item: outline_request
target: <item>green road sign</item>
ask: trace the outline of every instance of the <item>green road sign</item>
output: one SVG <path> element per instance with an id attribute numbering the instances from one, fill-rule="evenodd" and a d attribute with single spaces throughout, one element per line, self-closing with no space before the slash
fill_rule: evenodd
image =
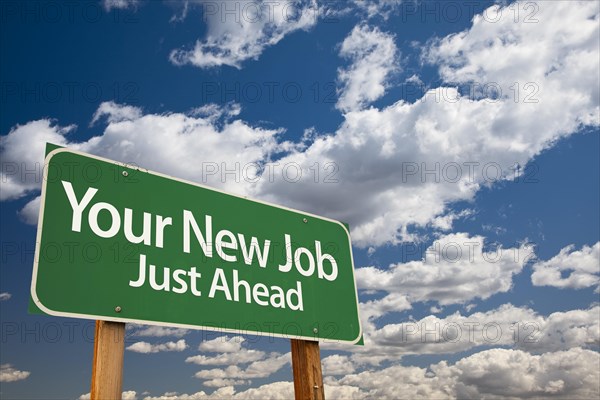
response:
<path id="1" fill-rule="evenodd" d="M 359 317 L 350 239 L 347 228 L 337 221 L 229 194 L 189 182 L 67 149 L 60 148 L 52 151 L 46 157 L 31 294 L 34 303 L 45 313 L 58 316 L 165 325 L 312 340 L 325 340 L 358 343 L 362 335 Z"/>

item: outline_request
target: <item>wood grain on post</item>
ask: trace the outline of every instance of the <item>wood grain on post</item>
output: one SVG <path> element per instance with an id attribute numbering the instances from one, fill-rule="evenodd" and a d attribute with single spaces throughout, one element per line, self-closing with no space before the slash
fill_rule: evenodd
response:
<path id="1" fill-rule="evenodd" d="M 292 363 L 294 380 L 295 400 L 324 400 L 324 392 L 322 376 L 319 343 L 315 341 L 311 341 L 291 339 L 291 345 Z"/>
<path id="2" fill-rule="evenodd" d="M 91 400 L 120 400 L 122 396 L 122 377 L 124 350 L 125 323 L 105 321 L 96 321 L 94 351 L 91 388 Z"/>

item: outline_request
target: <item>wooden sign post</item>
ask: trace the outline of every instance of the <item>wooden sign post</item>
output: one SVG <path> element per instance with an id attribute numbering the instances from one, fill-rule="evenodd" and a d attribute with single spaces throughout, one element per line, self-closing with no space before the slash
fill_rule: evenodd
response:
<path id="1" fill-rule="evenodd" d="M 291 349 L 294 384 L 295 400 L 325 400 L 321 366 L 319 343 L 314 341 L 291 339 Z"/>
<path id="2" fill-rule="evenodd" d="M 124 349 L 125 323 L 117 322 L 103 321 L 97 320 L 96 323 L 91 388 L 91 400 L 120 400 L 122 396 L 122 385 Z"/>

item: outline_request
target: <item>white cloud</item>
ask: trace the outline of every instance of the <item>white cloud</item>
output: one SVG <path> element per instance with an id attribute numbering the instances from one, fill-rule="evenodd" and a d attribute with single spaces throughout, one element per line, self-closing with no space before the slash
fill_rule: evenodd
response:
<path id="1" fill-rule="evenodd" d="M 198 355 L 186 358 L 186 362 L 204 366 L 221 365 L 228 365 L 226 368 L 205 369 L 196 373 L 195 377 L 203 379 L 206 386 L 216 387 L 236 386 L 249 383 L 248 379 L 259 378 L 265 378 L 276 372 L 290 362 L 290 353 L 285 354 L 273 353 L 268 354 L 259 350 L 247 349 L 240 346 L 245 338 L 238 336 L 231 337 L 223 336 L 200 344 L 199 350 L 207 352 L 221 352 L 214 356 Z M 250 364 L 243 368 L 239 367 L 244 364 Z"/>
<path id="2" fill-rule="evenodd" d="M 12 296 L 10 293 L 6 292 L 2 292 L 1 294 L 0 292 L 0 301 L 5 301 L 9 300 Z"/>
<path id="3" fill-rule="evenodd" d="M 596 368 L 600 360 L 600 356 L 596 351 L 574 348 L 568 350 L 535 355 L 519 350 L 503 349 L 490 349 L 462 358 L 452 365 L 445 361 L 433 364 L 426 368 L 398 365 L 351 374 L 338 378 L 329 375 L 324 381 L 326 398 L 365 399 L 397 399 L 399 393 L 404 398 L 426 399 L 475 398 L 503 399 L 556 398 L 566 399 L 577 398 L 597 398 L 600 394 L 598 383 L 600 379 L 600 369 Z M 223 387 L 210 394 L 199 392 L 192 394 L 166 393 L 162 396 L 144 398 L 148 400 L 194 400 L 224 398 L 238 399 L 270 399 L 293 398 L 293 384 L 289 382 L 275 382 L 238 392 L 231 386 Z"/>
<path id="4" fill-rule="evenodd" d="M 29 377 L 30 373 L 29 371 L 21 371 L 13 368 L 11 364 L 0 364 L 0 382 L 13 382 L 23 380 Z"/>
<path id="5" fill-rule="evenodd" d="M 269 159 L 271 153 L 289 145 L 285 142 L 278 142 L 276 137 L 282 130 L 268 130 L 250 126 L 244 122 L 227 120 L 232 114 L 231 105 L 225 106 L 225 110 L 215 107 L 205 110 L 201 117 L 181 113 L 161 114 L 143 114 L 141 109 L 109 102 L 100 105 L 94 119 L 106 116 L 107 125 L 102 135 L 94 137 L 85 142 L 70 141 L 66 136 L 75 126 L 61 127 L 50 120 L 38 120 L 14 127 L 7 135 L 0 137 L 0 155 L 3 160 L 0 200 L 9 200 L 21 197 L 41 188 L 45 143 L 48 142 L 110 158 L 115 160 L 217 187 L 241 194 L 246 194 L 255 178 L 254 172 Z M 35 197 L 20 213 L 23 219 L 36 224 L 40 199 Z M 225 169 L 237 171 L 235 176 L 223 176 Z M 152 132 L 152 140 L 148 140 L 148 132 Z"/>
<path id="6" fill-rule="evenodd" d="M 381 17 L 387 19 L 391 13 L 397 10 L 397 9 L 403 1 L 401 0 L 353 0 L 354 5 L 360 10 L 366 12 L 368 18 Z"/>
<path id="7" fill-rule="evenodd" d="M 466 315 L 456 312 L 443 318 L 431 314 L 417 321 L 410 317 L 408 321 L 400 323 L 377 324 L 375 320 L 389 312 L 402 310 L 390 310 L 377 314 L 372 313 L 368 304 L 360 304 L 365 346 L 356 346 L 351 348 L 331 342 L 325 342 L 321 345 L 323 349 L 348 353 L 352 368 L 357 369 L 370 365 L 377 366 L 386 361 L 396 361 L 409 354 L 452 354 L 487 347 L 508 346 L 535 353 L 563 350 L 575 347 L 589 348 L 593 349 L 600 345 L 600 307 L 594 306 L 584 310 L 572 310 L 565 312 L 555 312 L 545 317 L 526 307 L 517 307 L 510 304 L 505 304 L 493 310 Z"/>
<path id="8" fill-rule="evenodd" d="M 136 9 L 139 4 L 139 0 L 102 0 L 102 4 L 105 10 L 108 12 L 113 9 L 127 9 L 129 8 Z"/>
<path id="9" fill-rule="evenodd" d="M 469 217 L 473 215 L 474 211 L 469 209 L 465 209 L 457 213 L 455 212 L 449 212 L 444 215 L 438 216 L 434 218 L 431 222 L 431 227 L 432 227 L 441 231 L 448 231 L 452 229 L 454 221 L 460 219 Z"/>
<path id="10" fill-rule="evenodd" d="M 19 198 L 31 191 L 38 190 L 41 186 L 41 174 L 43 166 L 45 143 L 49 142 L 59 145 L 66 145 L 67 141 L 66 135 L 73 131 L 75 126 L 58 127 L 50 119 L 42 119 L 13 127 L 7 135 L 0 136 L 0 150 L 3 166 L 0 176 L 1 180 L 0 200 L 10 200 Z"/>
<path id="11" fill-rule="evenodd" d="M 482 14 L 473 17 L 473 26 L 467 31 L 445 37 L 434 42 L 425 54 L 427 61 L 440 65 L 440 73 L 447 82 L 464 83 L 468 82 L 495 83 L 499 85 L 503 94 L 515 103 L 510 87 L 517 82 L 523 85 L 530 81 L 539 87 L 539 104 L 519 107 L 522 111 L 513 116 L 505 116 L 503 122 L 520 130 L 531 123 L 520 119 L 530 110 L 543 113 L 537 118 L 551 117 L 558 107 L 568 106 L 561 109 L 561 117 L 555 116 L 551 120 L 560 123 L 554 134 L 563 134 L 573 130 L 579 123 L 598 124 L 599 93 L 597 72 L 599 61 L 597 56 L 600 43 L 598 19 L 599 7 L 598 3 L 585 1 L 569 2 L 543 2 L 537 5 L 532 17 L 531 2 L 520 1 L 509 6 L 493 5 Z M 517 11 L 522 18 L 514 19 Z M 527 144 L 527 140 L 523 137 L 523 144 Z M 578 75 L 571 74 L 576 70 Z"/>
<path id="12" fill-rule="evenodd" d="M 127 329 L 131 331 L 134 336 L 143 337 L 167 337 L 171 336 L 176 337 L 182 337 L 188 334 L 191 330 L 180 328 L 176 328 L 160 326 L 156 326 L 150 325 L 151 326 L 132 324 L 127 324 Z"/>
<path id="13" fill-rule="evenodd" d="M 411 305 L 406 296 L 398 293 L 390 293 L 382 298 L 375 300 L 371 300 L 364 303 L 360 303 L 361 314 L 370 319 L 376 319 L 391 312 L 400 312 L 406 310 L 411 309 Z"/>
<path id="14" fill-rule="evenodd" d="M 92 125 L 99 121 L 102 117 L 106 117 L 108 123 L 115 123 L 139 119 L 142 115 L 141 109 L 133 106 L 121 105 L 111 101 L 101 103 L 100 105 L 94 114 L 90 125 Z"/>
<path id="15" fill-rule="evenodd" d="M 136 400 L 138 399 L 136 391 L 123 391 L 122 394 L 121 399 L 124 400 Z M 89 400 L 91 399 L 91 395 L 89 392 L 78 397 L 78 400 Z"/>
<path id="16" fill-rule="evenodd" d="M 37 196 L 30 201 L 18 212 L 18 214 L 21 220 L 26 223 L 32 225 L 36 225 L 38 221 L 41 202 L 41 196 Z"/>
<path id="17" fill-rule="evenodd" d="M 145 397 L 144 400 L 207 400 L 218 399 L 247 400 L 262 399 L 269 400 L 294 399 L 294 388 L 292 382 L 274 382 L 262 385 L 256 388 L 250 388 L 244 391 L 236 393 L 235 389 L 231 386 L 221 388 L 210 394 L 208 394 L 202 391 L 191 394 L 166 393 L 161 396 L 153 397 Z M 325 385 L 325 398 L 330 399 L 351 399 L 355 400 L 365 398 L 358 387 L 339 385 Z"/>
<path id="18" fill-rule="evenodd" d="M 242 179 L 242 169 L 247 166 L 265 162 L 272 152 L 277 151 L 282 144 L 278 143 L 276 136 L 282 130 L 268 130 L 252 127 L 240 120 L 216 123 L 213 115 L 208 114 L 198 117 L 179 113 L 165 114 L 145 114 L 119 111 L 121 106 L 110 108 L 107 112 L 118 114 L 119 122 L 109 122 L 113 119 L 109 113 L 108 124 L 103 135 L 77 145 L 84 151 L 101 155 L 110 155 L 110 158 L 139 165 L 157 171 L 165 171 L 178 177 L 211 185 L 243 194 L 246 190 L 244 184 L 249 185 L 250 179 Z M 240 170 L 237 176 L 225 180 L 224 167 Z M 223 110 L 213 109 L 214 113 L 220 116 Z M 152 141 L 148 140 L 148 132 L 152 132 Z M 214 174 L 210 174 L 211 168 L 217 168 Z M 132 119 L 121 120 L 125 116 Z M 148 158 L 149 153 L 154 157 Z"/>
<path id="19" fill-rule="evenodd" d="M 442 318 L 431 315 L 420 320 L 386 325 L 369 334 L 370 354 L 387 354 L 390 360 L 405 354 L 452 354 L 480 347 L 512 346 L 534 353 L 540 353 L 567 349 L 577 347 L 595 347 L 600 345 L 600 307 L 596 306 L 586 310 L 575 310 L 553 313 L 546 317 L 540 315 L 528 308 L 516 307 L 510 304 L 505 304 L 494 310 L 464 316 L 457 312 Z"/>
<path id="20" fill-rule="evenodd" d="M 342 85 L 337 104 L 337 108 L 345 112 L 360 109 L 384 95 L 387 81 L 391 74 L 399 70 L 398 63 L 398 51 L 394 42 L 394 36 L 366 25 L 359 26 L 354 28 L 341 44 L 340 55 L 345 58 L 350 59 L 351 63 L 349 67 L 338 69 L 338 78 Z"/>
<path id="21" fill-rule="evenodd" d="M 600 307 L 594 306 L 587 310 L 571 310 L 564 312 L 555 312 L 544 318 L 540 318 L 539 326 L 539 335 L 531 330 L 531 326 L 521 328 L 518 347 L 528 351 L 538 353 L 548 351 L 564 350 L 573 347 L 582 347 L 597 348 L 600 344 Z"/>
<path id="22" fill-rule="evenodd" d="M 538 286 L 552 286 L 560 288 L 568 288 L 577 289 L 596 286 L 600 283 L 600 242 L 592 246 L 584 246 L 579 250 L 575 250 L 575 246 L 571 245 L 564 248 L 555 256 L 549 260 L 537 262 L 533 265 L 533 272 L 531 278 L 533 285 Z M 566 272 L 569 275 L 563 277 Z"/>
<path id="23" fill-rule="evenodd" d="M 391 293 L 380 299 L 368 301 L 359 305 L 360 311 L 360 315 L 362 326 L 363 334 L 367 336 L 376 329 L 375 320 L 391 312 L 400 312 L 411 309 L 411 305 L 406 296 L 398 293 Z"/>
<path id="24" fill-rule="evenodd" d="M 203 382 L 203 386 L 204 385 L 208 387 L 225 387 L 229 386 L 229 387 L 249 384 L 251 381 L 244 380 L 226 379 L 211 379 L 213 380 L 208 380 Z"/>
<path id="25" fill-rule="evenodd" d="M 215 356 L 197 355 L 186 358 L 186 362 L 193 363 L 199 365 L 221 365 L 242 364 L 262 360 L 266 356 L 265 352 L 257 350 L 241 349 L 235 352 L 222 353 Z"/>
<path id="26" fill-rule="evenodd" d="M 325 398 L 328 399 L 347 399 L 358 400 L 366 398 L 365 393 L 361 390 L 359 385 L 344 385 L 338 384 L 334 385 L 324 384 Z"/>
<path id="27" fill-rule="evenodd" d="M 477 306 L 475 303 L 471 303 L 466 305 L 465 305 L 464 309 L 468 312 L 469 312 Z"/>
<path id="28" fill-rule="evenodd" d="M 211 340 L 205 341 L 200 344 L 198 349 L 199 351 L 221 353 L 234 353 L 240 351 L 242 348 L 242 343 L 246 340 L 241 336 L 235 336 L 231 337 L 227 336 L 222 336 Z"/>
<path id="29" fill-rule="evenodd" d="M 238 116 L 241 112 L 241 105 L 238 103 L 231 102 L 226 104 L 222 105 L 211 103 L 198 107 L 192 109 L 190 113 L 192 116 L 208 118 L 212 121 L 215 121 L 221 118 L 228 120 L 233 117 Z"/>
<path id="30" fill-rule="evenodd" d="M 451 365 L 444 361 L 425 368 L 395 365 L 384 369 L 363 372 L 346 376 L 340 379 L 328 378 L 327 383 L 331 386 L 340 385 L 359 386 L 362 397 L 372 399 L 396 399 L 399 392 L 405 398 L 487 398 L 491 399 L 546 398 L 596 398 L 599 394 L 598 382 L 600 378 L 600 373 L 597 367 L 600 357 L 598 352 L 577 348 L 565 351 L 534 355 L 519 350 L 495 349 L 483 351 L 464 358 Z"/>
<path id="31" fill-rule="evenodd" d="M 512 286 L 512 277 L 521 272 L 525 263 L 533 254 L 533 248 L 526 244 L 513 248 L 498 247 L 493 250 L 485 250 L 484 238 L 480 236 L 469 237 L 465 232 L 443 235 L 425 250 L 424 260 L 393 264 L 386 270 L 370 267 L 356 269 L 356 277 L 358 289 L 379 290 L 406 296 L 410 302 L 435 300 L 441 305 L 463 303 L 476 298 L 486 299 L 494 294 L 510 290 Z"/>
<path id="32" fill-rule="evenodd" d="M 599 68 L 597 2 L 543 2 L 538 4 L 544 24 L 515 23 L 510 10 L 504 10 L 501 21 L 491 23 L 478 16 L 470 30 L 432 42 L 426 54 L 427 61 L 438 63 L 445 79 L 451 81 L 499 82 L 501 86 L 534 80 L 540 89 L 536 95 L 538 103 L 515 102 L 513 98 L 503 97 L 497 100 L 459 96 L 456 88 L 440 86 L 414 103 L 399 102 L 381 109 L 372 108 L 346 113 L 344 122 L 334 134 L 317 137 L 308 148 L 277 141 L 278 130 L 259 129 L 239 120 L 215 124 L 210 118 L 176 113 L 157 115 L 120 111 L 124 106 L 100 106 L 109 123 L 102 135 L 83 143 L 68 143 L 65 135 L 72 127 L 60 128 L 49 120 L 33 121 L 15 128 L 1 139 L 3 161 L 19 166 L 23 161 L 29 168 L 43 159 L 43 142 L 49 141 L 127 162 L 133 162 L 154 170 L 348 222 L 352 228 L 353 244 L 366 247 L 417 239 L 411 228 L 434 226 L 447 231 L 451 221 L 443 218 L 448 212 L 448 205 L 457 201 L 471 200 L 480 188 L 499 179 L 510 179 L 512 166 L 525 164 L 560 138 L 578 131 L 582 124 L 598 125 L 598 84 L 596 72 Z M 300 180 L 294 183 L 277 173 L 273 182 L 263 178 L 253 186 L 243 179 L 223 181 L 219 173 L 207 176 L 207 163 L 243 166 L 267 161 L 278 150 L 291 152 L 278 160 L 280 166 L 293 164 L 303 171 Z M 15 199 L 39 188 L 40 180 L 20 167 L 16 173 L 2 171 L 2 199 Z M 325 171 L 316 183 L 314 178 L 315 162 Z M 324 181 L 327 172 L 333 172 L 333 181 Z M 552 71 L 547 70 L 548 60 L 564 60 L 552 63 Z M 516 62 L 487 62 L 510 58 Z M 147 140 L 149 131 L 153 132 L 153 141 Z M 510 45 L 518 42 L 519 53 Z M 197 159 L 207 161 L 198 166 Z"/>
<path id="33" fill-rule="evenodd" d="M 283 178 L 268 184 L 262 180 L 260 193 L 277 202 L 348 222 L 352 228 L 353 243 L 362 246 L 414 240 L 408 227 L 424 227 L 447 213 L 449 204 L 463 200 L 471 200 L 480 188 L 514 176 L 513 165 L 523 165 L 561 138 L 576 132 L 584 125 L 598 126 L 598 72 L 599 66 L 598 2 L 537 2 L 543 23 L 515 23 L 510 9 L 503 9 L 501 21 L 491 23 L 478 16 L 469 30 L 433 42 L 426 53 L 427 60 L 440 66 L 440 72 L 446 81 L 462 84 L 474 80 L 481 84 L 497 82 L 503 89 L 504 96 L 496 100 L 479 96 L 460 95 L 459 90 L 450 84 L 430 91 L 414 103 L 399 102 L 381 109 L 372 108 L 346 113 L 344 122 L 334 134 L 317 138 L 306 150 L 293 152 L 279 161 L 283 163 L 295 163 L 302 168 L 302 180 L 287 183 Z M 315 182 L 311 169 L 318 162 L 320 166 L 335 165 L 337 182 Z M 510 88 L 517 81 L 521 86 L 521 96 L 516 103 Z M 538 103 L 529 103 L 522 97 L 527 94 L 535 97 Z M 534 96 L 530 92 L 536 87 L 540 89 Z M 529 82 L 536 86 L 524 89 Z"/>
<path id="34" fill-rule="evenodd" d="M 308 30 L 316 23 L 318 15 L 318 6 L 316 0 L 302 0 L 298 2 L 277 2 L 242 0 L 229 4 L 225 2 L 201 2 L 208 27 L 206 38 L 202 40 L 197 40 L 193 48 L 189 49 L 178 49 L 171 52 L 170 61 L 177 65 L 189 64 L 203 68 L 217 67 L 225 65 L 241 68 L 242 62 L 250 59 L 257 60 L 266 48 L 275 45 L 287 35 L 298 30 Z"/>
<path id="35" fill-rule="evenodd" d="M 294 398 L 293 384 L 290 382 L 276 382 L 264 385 L 257 388 L 252 388 L 242 392 L 238 393 L 233 397 L 235 400 L 240 399 L 270 399 L 274 400 L 279 399 L 290 399 Z"/>
<path id="36" fill-rule="evenodd" d="M 166 393 L 161 396 L 153 397 L 145 397 L 144 400 L 202 400 L 225 399 L 240 400 L 263 399 L 273 400 L 294 398 L 293 385 L 291 382 L 273 382 L 261 386 L 257 388 L 251 388 L 237 394 L 233 386 L 229 386 L 223 387 L 210 394 L 208 394 L 202 391 L 191 394 Z"/>
<path id="37" fill-rule="evenodd" d="M 403 398 L 418 399 L 447 399 L 453 397 L 453 379 L 446 377 L 440 377 L 429 374 L 426 368 L 412 367 L 408 367 L 398 365 L 387 368 L 376 370 L 366 371 L 356 374 L 347 375 L 337 380 L 330 378 L 326 381 L 326 386 L 346 385 L 359 387 L 363 398 L 374 399 L 396 399 L 401 392 Z"/>
<path id="38" fill-rule="evenodd" d="M 600 361 L 598 352 L 575 348 L 565 351 L 537 355 L 533 355 L 517 350 L 494 349 L 481 352 L 461 360 L 450 368 L 451 373 L 458 375 L 456 389 L 456 396 L 460 398 L 470 397 L 503 398 L 509 397 L 524 398 L 545 398 L 549 397 L 570 398 L 597 398 L 600 394 L 598 383 L 600 379 L 600 370 L 596 367 Z"/>
<path id="39" fill-rule="evenodd" d="M 183 351 L 188 347 L 185 340 L 183 339 L 176 342 L 169 342 L 156 344 L 152 344 L 147 342 L 137 342 L 127 347 L 126 349 L 134 352 L 147 354 L 147 353 L 170 352 L 179 352 Z"/>
<path id="40" fill-rule="evenodd" d="M 191 394 L 180 394 L 177 392 L 167 392 L 162 395 L 158 396 L 148 396 L 144 397 L 144 400 L 195 400 L 214 399 L 223 398 L 223 396 L 230 396 L 235 392 L 233 387 L 229 386 L 229 387 L 222 388 L 209 395 L 202 391 Z"/>
<path id="41" fill-rule="evenodd" d="M 435 306 L 431 306 L 433 307 L 430 307 L 430 312 L 433 314 L 438 314 L 442 312 L 443 310 L 443 308 Z"/>
<path id="42" fill-rule="evenodd" d="M 322 366 L 322 372 L 324 376 L 331 375 L 344 375 L 354 373 L 355 369 L 348 356 L 344 356 L 335 354 L 324 358 L 321 360 Z"/>
<path id="43" fill-rule="evenodd" d="M 272 353 L 265 359 L 253 362 L 243 369 L 235 365 L 231 365 L 224 369 L 205 369 L 200 371 L 195 374 L 196 378 L 207 380 L 224 379 L 242 379 L 265 378 L 276 372 L 291 362 L 291 358 L 290 353 L 283 354 L 277 353 Z"/>
<path id="44" fill-rule="evenodd" d="M 122 393 L 122 400 L 135 400 L 137 399 L 137 395 L 136 391 L 125 391 L 123 392 Z"/>

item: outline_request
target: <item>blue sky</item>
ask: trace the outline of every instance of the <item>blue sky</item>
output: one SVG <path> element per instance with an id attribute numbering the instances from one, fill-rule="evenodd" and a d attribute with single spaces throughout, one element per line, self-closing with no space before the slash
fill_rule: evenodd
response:
<path id="1" fill-rule="evenodd" d="M 535 398 L 589 398 L 599 396 L 600 283 L 599 52 L 599 7 L 597 2 L 551 1 L 527 2 L 451 2 L 385 0 L 260 2 L 105 0 L 74 3 L 2 1 L 0 48 L 1 263 L 0 276 L 1 343 L 0 397 L 8 399 L 87 397 L 91 372 L 93 322 L 27 314 L 45 142 L 49 142 L 350 223 L 365 347 L 321 345 L 327 398 Z M 140 326 L 128 327 L 124 375 L 124 399 L 289 398 L 293 392 L 288 340 Z M 263 165 L 263 176 L 255 183 L 239 175 L 206 174 L 206 165 L 232 169 L 252 163 Z M 297 180 L 285 174 L 289 165 L 303 172 Z M 267 166 L 274 168 L 273 180 L 266 176 Z M 462 330 L 459 339 L 451 335 L 457 326 Z"/>

